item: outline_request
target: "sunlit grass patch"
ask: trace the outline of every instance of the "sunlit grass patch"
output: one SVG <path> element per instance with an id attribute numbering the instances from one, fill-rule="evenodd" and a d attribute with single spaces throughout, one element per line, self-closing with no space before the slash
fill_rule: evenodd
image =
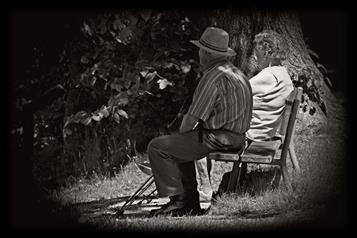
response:
<path id="1" fill-rule="evenodd" d="M 294 224 L 302 220 L 311 220 L 311 214 L 314 214 L 316 208 L 323 210 L 327 199 L 333 194 L 337 194 L 341 191 L 339 186 L 343 177 L 343 170 L 345 155 L 344 137 L 339 136 L 342 131 L 337 130 L 332 126 L 328 124 L 314 127 L 298 128 L 295 139 L 295 147 L 301 169 L 298 173 L 292 169 L 290 162 L 288 167 L 292 180 L 293 191 L 287 191 L 281 183 L 278 187 L 265 189 L 260 192 L 236 194 L 223 194 L 216 203 L 211 206 L 210 212 L 206 215 L 198 217 L 186 216 L 182 218 L 163 217 L 149 218 L 130 218 L 126 217 L 117 219 L 103 216 L 86 217 L 83 222 L 98 225 L 103 229 L 146 231 L 189 229 L 220 229 L 224 227 L 236 228 L 238 223 L 240 228 L 245 227 L 254 229 L 264 224 L 270 227 L 275 224 L 282 224 L 288 219 Z M 148 177 L 139 170 L 132 161 L 112 178 L 101 176 L 95 176 L 90 179 L 74 179 L 52 195 L 58 199 L 69 204 L 95 201 L 104 202 L 113 198 L 123 197 L 131 195 Z M 230 163 L 215 163 L 211 179 L 213 190 L 217 190 L 223 174 L 231 170 L 232 166 Z M 260 180 L 254 177 L 252 187 L 263 187 Z M 310 212 L 307 217 L 305 210 Z"/>
<path id="2" fill-rule="evenodd" d="M 127 196 L 131 195 L 133 191 L 137 189 L 148 177 L 148 175 L 143 174 L 136 166 L 134 162 L 130 162 L 127 166 L 123 167 L 120 173 L 118 173 L 113 177 L 111 178 L 103 176 L 95 175 L 90 178 L 79 178 L 74 181 L 72 181 L 70 186 L 63 186 L 58 190 L 53 192 L 53 197 L 59 200 L 63 203 L 80 203 L 94 201 L 102 199 L 110 199 L 114 198 Z"/>
<path id="3" fill-rule="evenodd" d="M 300 172 L 293 171 L 291 163 L 289 165 L 289 171 L 291 176 L 293 189 L 292 191 L 287 191 L 282 183 L 275 189 L 268 189 L 260 193 L 254 194 L 246 192 L 243 194 L 223 194 L 211 208 L 211 213 L 216 214 L 232 216 L 246 216 L 250 214 L 256 214 L 257 216 L 272 215 L 309 207 L 319 206 L 343 190 L 340 189 L 343 184 L 343 171 L 345 155 L 345 147 L 343 137 L 339 136 L 342 131 L 337 130 L 335 126 L 341 127 L 341 125 L 327 124 L 321 124 L 313 128 L 299 128 L 295 141 L 295 146 L 301 168 Z M 257 179 L 249 186 L 254 187 L 259 187 L 259 179 Z"/>
<path id="4" fill-rule="evenodd" d="M 298 198 L 295 194 L 284 189 L 277 189 L 275 190 L 268 190 L 259 196 L 253 196 L 248 193 L 240 194 L 224 194 L 218 198 L 216 203 L 211 207 L 211 213 L 215 215 L 240 216 L 245 216 L 250 214 L 254 214 L 258 216 L 275 215 L 298 207 L 299 202 Z"/>

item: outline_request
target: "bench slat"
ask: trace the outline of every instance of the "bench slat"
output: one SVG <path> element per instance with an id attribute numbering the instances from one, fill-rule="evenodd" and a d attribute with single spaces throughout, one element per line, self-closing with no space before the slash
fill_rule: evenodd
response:
<path id="1" fill-rule="evenodd" d="M 219 161 L 239 161 L 239 154 L 235 153 L 231 153 L 217 152 L 213 152 L 209 154 L 207 159 L 209 159 Z"/>
<path id="2" fill-rule="evenodd" d="M 286 161 L 288 148 L 290 151 L 291 159 L 295 167 L 299 169 L 298 161 L 295 157 L 295 153 L 291 144 L 293 140 L 293 133 L 295 129 L 296 117 L 302 96 L 302 88 L 295 88 L 286 101 L 286 104 L 282 115 L 281 116 L 280 126 L 278 134 L 270 141 L 258 142 L 252 142 L 248 148 L 242 154 L 236 153 L 213 152 L 208 155 L 206 159 L 212 160 L 230 162 L 235 162 L 232 171 L 240 170 L 238 171 L 244 171 L 248 163 L 265 164 L 278 165 L 282 171 L 282 177 L 288 189 L 291 189 L 291 183 L 288 175 Z M 231 175 L 229 183 L 230 183 L 235 181 L 230 181 L 236 179 L 236 191 L 240 180 L 241 179 L 232 177 Z M 277 151 L 281 151 L 279 158 L 275 158 Z M 243 162 L 237 168 L 237 162 Z"/>
<path id="3" fill-rule="evenodd" d="M 276 151 L 279 147 L 281 143 L 281 141 L 279 140 L 270 140 L 272 141 L 253 142 L 250 145 L 247 150 L 246 149 L 243 155 L 242 154 L 243 157 L 250 156 L 254 154 L 255 155 L 265 156 L 270 155 Z"/>
<path id="4" fill-rule="evenodd" d="M 253 155 L 250 157 L 246 157 L 242 158 L 242 160 L 240 161 L 247 163 L 265 164 L 271 164 L 274 157 L 273 155 L 260 156 L 258 155 Z"/>
<path id="5" fill-rule="evenodd" d="M 253 142 L 251 144 L 248 148 L 243 154 L 241 160 L 242 158 L 242 162 L 259 163 L 271 163 L 274 158 L 275 154 L 277 150 L 281 144 L 281 140 L 272 140 L 274 141 Z"/>
<path id="6" fill-rule="evenodd" d="M 242 163 L 243 162 L 258 163 L 271 163 L 275 155 L 275 153 L 281 144 L 281 140 L 273 140 L 275 141 L 253 142 L 252 142 L 248 149 L 244 152 L 241 158 Z M 208 159 L 220 161 L 238 161 L 239 159 L 239 155 L 235 153 L 213 152 L 208 155 Z"/>

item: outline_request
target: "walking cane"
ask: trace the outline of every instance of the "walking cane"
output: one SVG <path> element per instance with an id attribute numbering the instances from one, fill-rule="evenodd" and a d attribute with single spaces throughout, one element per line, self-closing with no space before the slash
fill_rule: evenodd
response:
<path id="1" fill-rule="evenodd" d="M 126 207 L 132 204 L 135 200 L 137 198 L 141 195 L 153 184 L 154 180 L 151 170 L 150 166 L 148 164 L 144 164 L 136 163 L 136 164 L 143 173 L 150 175 L 150 176 L 134 193 L 134 194 L 129 197 L 121 208 L 117 211 L 115 215 L 119 217 L 123 215 Z M 147 195 L 140 201 L 136 204 L 141 204 L 143 201 L 148 200 L 148 204 L 152 199 L 149 200 L 148 198 L 156 191 L 156 187 L 151 193 Z"/>

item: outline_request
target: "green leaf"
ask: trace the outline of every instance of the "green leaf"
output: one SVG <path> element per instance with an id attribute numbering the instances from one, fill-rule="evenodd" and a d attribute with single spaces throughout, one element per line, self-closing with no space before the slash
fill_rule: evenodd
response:
<path id="1" fill-rule="evenodd" d="M 121 84 L 113 82 L 111 82 L 110 85 L 111 89 L 115 89 L 116 91 L 121 92 L 122 86 Z"/>
<path id="2" fill-rule="evenodd" d="M 149 70 L 144 70 L 139 73 L 143 76 L 141 77 L 146 77 L 146 76 L 149 72 Z"/>
<path id="3" fill-rule="evenodd" d="M 97 113 L 93 113 L 91 117 L 93 120 L 97 121 L 101 121 L 103 117 L 103 114 L 99 112 Z"/>
<path id="4" fill-rule="evenodd" d="M 322 73 L 326 74 L 327 72 L 327 70 L 322 64 L 318 63 L 316 65 L 318 69 L 319 67 L 322 71 Z"/>
<path id="5" fill-rule="evenodd" d="M 146 22 L 150 19 L 151 15 L 151 9 L 147 9 L 143 10 L 140 14 L 140 15 L 145 22 Z"/>
<path id="6" fill-rule="evenodd" d="M 128 115 L 124 110 L 120 109 L 117 111 L 119 115 L 127 119 L 128 119 Z"/>
<path id="7" fill-rule="evenodd" d="M 138 73 L 134 72 L 128 72 L 126 75 L 126 80 L 133 82 L 135 82 L 139 79 L 141 78 L 136 74 Z"/>
<path id="8" fill-rule="evenodd" d="M 94 85 L 96 82 L 97 78 L 95 77 L 93 77 L 91 81 L 91 86 L 95 86 Z"/>
<path id="9" fill-rule="evenodd" d="M 152 72 L 154 73 L 148 73 L 145 78 L 146 78 L 147 82 L 148 83 L 149 83 L 154 79 L 156 75 L 156 71 Z"/>
<path id="10" fill-rule="evenodd" d="M 108 108 L 110 108 L 105 106 L 105 105 L 103 105 L 100 110 L 99 112 L 106 118 L 110 115 L 108 114 L 110 114 Z"/>
<path id="11" fill-rule="evenodd" d="M 169 81 L 166 79 L 161 79 L 156 82 L 159 84 L 159 88 L 162 90 L 164 89 L 168 86 L 173 86 L 173 83 Z"/>
<path id="12" fill-rule="evenodd" d="M 327 116 L 327 109 L 324 102 L 321 102 L 319 105 L 324 114 Z"/>
<path id="13" fill-rule="evenodd" d="M 131 26 L 136 25 L 137 21 L 138 23 L 138 18 L 133 15 L 129 15 L 129 18 L 128 16 L 130 23 L 130 25 L 133 25 Z"/>
<path id="14" fill-rule="evenodd" d="M 127 44 L 129 39 L 133 34 L 132 29 L 129 27 L 127 27 L 123 29 L 116 38 L 116 40 L 120 43 L 124 44 L 125 45 Z"/>
<path id="15" fill-rule="evenodd" d="M 107 30 L 106 24 L 106 20 L 103 18 L 102 17 L 101 22 L 97 28 L 97 33 L 101 34 L 105 34 Z"/>
<path id="16" fill-rule="evenodd" d="M 120 18 L 116 19 L 113 23 L 113 28 L 120 31 L 125 28 L 125 26 Z"/>
<path id="17" fill-rule="evenodd" d="M 101 48 L 96 48 L 95 50 L 95 54 L 93 56 L 94 61 L 102 52 L 103 50 L 102 46 Z"/>
<path id="18" fill-rule="evenodd" d="M 175 66 L 175 64 L 171 62 L 167 62 L 163 64 L 162 67 L 165 68 L 169 69 Z"/>
<path id="19" fill-rule="evenodd" d="M 124 106 L 128 104 L 129 103 L 129 99 L 126 97 L 122 97 L 124 98 L 120 98 L 118 102 L 118 103 L 120 106 Z"/>
<path id="20" fill-rule="evenodd" d="M 308 53 L 318 59 L 319 57 L 319 55 L 317 53 L 310 49 L 307 49 Z"/>
<path id="21" fill-rule="evenodd" d="M 85 23 L 84 24 L 84 31 L 91 36 L 93 35 L 93 32 L 92 29 L 89 27 L 90 26 Z"/>
<path id="22" fill-rule="evenodd" d="M 120 118 L 118 113 L 116 111 L 113 115 L 114 120 L 119 124 L 120 122 Z"/>
<path id="23" fill-rule="evenodd" d="M 83 110 L 78 112 L 74 115 L 73 120 L 75 122 L 79 122 L 79 121 L 89 117 L 89 115 L 85 110 L 84 112 Z"/>
<path id="24" fill-rule="evenodd" d="M 333 84 L 332 84 L 330 79 L 328 78 L 330 77 L 324 77 L 325 81 L 330 88 L 333 88 Z"/>
<path id="25" fill-rule="evenodd" d="M 91 117 L 88 117 L 83 119 L 82 118 L 81 123 L 85 125 L 89 125 L 91 123 L 92 119 Z"/>
<path id="26" fill-rule="evenodd" d="M 69 124 L 73 122 L 73 119 L 74 115 L 72 115 L 68 117 L 67 118 L 64 124 L 63 128 L 66 128 Z"/>
<path id="27" fill-rule="evenodd" d="M 70 129 L 66 128 L 64 128 L 63 131 L 63 137 L 65 138 L 70 135 L 72 135 L 72 131 Z"/>
<path id="28" fill-rule="evenodd" d="M 309 89 L 313 84 L 312 85 L 312 80 L 308 80 L 308 83 L 307 81 L 306 85 Z"/>
<path id="29" fill-rule="evenodd" d="M 109 107 L 113 107 L 115 103 L 115 95 L 114 97 L 110 97 L 108 101 L 108 105 Z"/>
<path id="30" fill-rule="evenodd" d="M 82 64 L 88 64 L 90 61 L 86 55 L 82 56 L 80 61 L 81 61 Z"/>
<path id="31" fill-rule="evenodd" d="M 110 107 L 119 106 L 124 106 L 128 104 L 129 103 L 129 99 L 128 99 L 126 94 L 122 92 L 118 94 L 112 97 L 111 96 L 108 102 L 108 106 Z"/>
<path id="32" fill-rule="evenodd" d="M 125 88 L 129 88 L 132 82 L 129 80 L 125 80 L 124 82 L 124 86 Z"/>
<path id="33" fill-rule="evenodd" d="M 187 73 L 191 70 L 191 65 L 187 64 L 189 65 L 181 65 L 180 67 L 182 71 L 182 72 L 186 74 Z"/>

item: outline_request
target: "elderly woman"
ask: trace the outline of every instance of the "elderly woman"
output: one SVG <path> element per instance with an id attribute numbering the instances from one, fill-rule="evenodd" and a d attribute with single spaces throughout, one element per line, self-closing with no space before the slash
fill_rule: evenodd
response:
<path id="1" fill-rule="evenodd" d="M 253 102 L 252 121 L 251 119 L 250 128 L 246 133 L 247 140 L 256 141 L 270 140 L 276 134 L 285 104 L 285 100 L 293 90 L 293 85 L 286 68 L 282 65 L 282 61 L 286 58 L 287 46 L 285 41 L 277 32 L 270 30 L 265 30 L 255 36 L 254 42 L 253 54 L 249 61 L 249 74 L 254 76 L 249 79 L 250 84 L 252 88 Z M 196 162 L 196 166 L 199 189 L 201 200 L 208 200 L 212 193 L 212 189 L 209 182 L 206 164 L 208 161 L 202 159 Z M 219 191 L 213 195 L 214 197 L 224 191 L 225 188 L 220 186 Z M 226 183 L 222 181 L 222 185 Z"/>
<path id="2" fill-rule="evenodd" d="M 256 69 L 261 72 L 249 79 L 252 88 L 253 98 L 253 113 L 250 128 L 247 132 L 247 137 L 251 140 L 261 141 L 270 139 L 275 135 L 278 128 L 282 113 L 285 106 L 285 100 L 293 90 L 293 86 L 292 81 L 286 69 L 282 64 L 282 62 L 286 57 L 287 46 L 283 38 L 277 33 L 271 30 L 265 30 L 255 36 L 254 45 L 255 45 L 252 58 Z"/>

